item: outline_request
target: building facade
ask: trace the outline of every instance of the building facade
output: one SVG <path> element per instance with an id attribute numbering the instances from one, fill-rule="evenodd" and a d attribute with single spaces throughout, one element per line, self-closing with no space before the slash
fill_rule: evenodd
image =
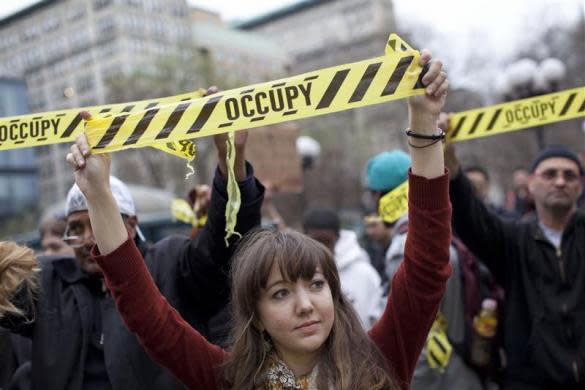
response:
<path id="1" fill-rule="evenodd" d="M 20 214 L 24 211 L 36 211 L 38 204 L 37 167 L 34 149 L 19 149 L 8 151 L 0 151 L 0 220 L 6 221 L 6 219 Z M 26 83 L 22 80 L 0 77 L 0 116 L 9 116 L 25 114 L 29 112 Z"/>
<path id="2" fill-rule="evenodd" d="M 121 72 L 128 72 L 138 67 L 145 69 L 152 65 L 153 59 L 171 55 L 178 42 L 191 39 L 191 28 L 189 8 L 185 0 L 43 0 L 31 6 L 0 20 L 0 68 L 25 79 L 28 87 L 31 112 L 38 112 L 66 108 L 90 106 L 107 103 L 106 79 Z M 74 178 L 65 164 L 66 144 L 38 148 L 41 202 L 43 207 L 64 198 Z"/>

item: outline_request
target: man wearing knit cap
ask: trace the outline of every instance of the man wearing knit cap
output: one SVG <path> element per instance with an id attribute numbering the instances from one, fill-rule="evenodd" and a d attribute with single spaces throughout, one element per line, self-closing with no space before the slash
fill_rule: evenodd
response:
<path id="1" fill-rule="evenodd" d="M 411 164 L 410 156 L 406 153 L 400 150 L 394 150 L 381 152 L 373 157 L 367 162 L 366 169 L 366 186 L 372 196 L 373 206 L 377 215 L 379 201 L 382 196 L 391 191 L 407 180 L 408 170 Z M 375 260 L 372 265 L 378 270 L 382 272 L 381 276 L 383 281 L 386 282 L 388 275 L 388 251 L 394 232 L 394 226 L 400 224 L 391 224 L 383 221 L 383 229 L 379 232 L 375 238 L 385 249 L 386 254 L 383 260 L 383 264 L 378 264 Z"/>
<path id="2" fill-rule="evenodd" d="M 462 173 L 451 145 L 446 148 L 445 159 L 451 174 L 450 194 L 453 207 L 454 228 L 468 247 L 483 260 L 506 291 L 506 301 L 503 310 L 503 322 L 499 327 L 502 331 L 507 364 L 504 370 L 504 390 L 585 389 L 585 213 L 576 207 L 577 200 L 583 189 L 584 179 L 583 167 L 576 155 L 563 146 L 551 146 L 540 152 L 532 162 L 529 189 L 535 201 L 536 212 L 532 219 L 513 222 L 501 220 L 487 210 L 483 203 L 474 196 L 470 183 Z M 448 129 L 448 119 L 443 117 L 441 128 Z"/>

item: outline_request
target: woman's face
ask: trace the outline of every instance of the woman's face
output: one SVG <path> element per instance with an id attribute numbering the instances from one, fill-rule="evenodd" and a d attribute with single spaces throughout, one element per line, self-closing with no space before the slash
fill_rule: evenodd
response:
<path id="1" fill-rule="evenodd" d="M 282 359 L 286 362 L 308 359 L 314 359 L 327 339 L 332 329 L 334 318 L 334 305 L 330 288 L 319 266 L 311 280 L 305 280 L 301 278 L 294 282 L 284 280 L 275 261 L 271 269 L 265 289 L 261 293 L 258 308 L 262 330 L 266 331 L 271 336 L 274 346 Z"/>

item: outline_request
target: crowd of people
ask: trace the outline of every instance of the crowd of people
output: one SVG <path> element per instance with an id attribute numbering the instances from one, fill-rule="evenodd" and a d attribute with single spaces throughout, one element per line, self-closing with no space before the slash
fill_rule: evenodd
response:
<path id="1" fill-rule="evenodd" d="M 514 170 L 514 189 L 507 197 L 503 208 L 489 202 L 490 175 L 480 166 L 461 167 L 453 144 L 442 142 L 449 130 L 449 115 L 442 113 L 449 81 L 441 63 L 423 50 L 419 65 L 429 67 L 422 80 L 426 94 L 409 98 L 408 153 L 395 149 L 373 156 L 366 164 L 367 193 L 377 206 L 380 198 L 408 180 L 408 213 L 392 224 L 370 209 L 364 217 L 364 237 L 342 227 L 338 214 L 325 207 L 304 211 L 301 232 L 288 228 L 271 202 L 271 186 L 263 186 L 246 160 L 247 131 L 236 132 L 234 174 L 242 197 L 235 230 L 243 235 L 225 240 L 228 168 L 226 134 L 214 135 L 218 164 L 211 186 L 199 186 L 188 196 L 197 218 L 190 236 L 173 235 L 153 244 L 145 242 L 133 198 L 125 184 L 110 174 L 110 157 L 106 154 L 92 154 L 85 135 L 79 136 L 66 157 L 76 181 L 67 196 L 65 215 L 50 216 L 40 224 L 42 254 L 10 242 L 0 242 L 0 389 L 274 389 L 481 389 L 532 390 L 585 388 L 585 212 L 577 206 L 585 183 L 583 164 L 567 147 L 551 146 L 538 153 L 529 169 Z M 263 206 L 272 224 L 262 219 Z"/>

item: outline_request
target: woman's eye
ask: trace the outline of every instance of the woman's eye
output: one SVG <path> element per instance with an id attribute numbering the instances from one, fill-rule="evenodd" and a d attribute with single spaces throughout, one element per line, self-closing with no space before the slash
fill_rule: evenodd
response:
<path id="1" fill-rule="evenodd" d="M 282 289 L 280 290 L 279 290 L 272 295 L 273 298 L 278 300 L 281 299 L 285 298 L 288 294 L 288 290 Z"/>
<path id="2" fill-rule="evenodd" d="M 319 290 L 323 288 L 325 284 L 325 281 L 323 280 L 314 280 L 311 285 L 314 288 Z"/>

